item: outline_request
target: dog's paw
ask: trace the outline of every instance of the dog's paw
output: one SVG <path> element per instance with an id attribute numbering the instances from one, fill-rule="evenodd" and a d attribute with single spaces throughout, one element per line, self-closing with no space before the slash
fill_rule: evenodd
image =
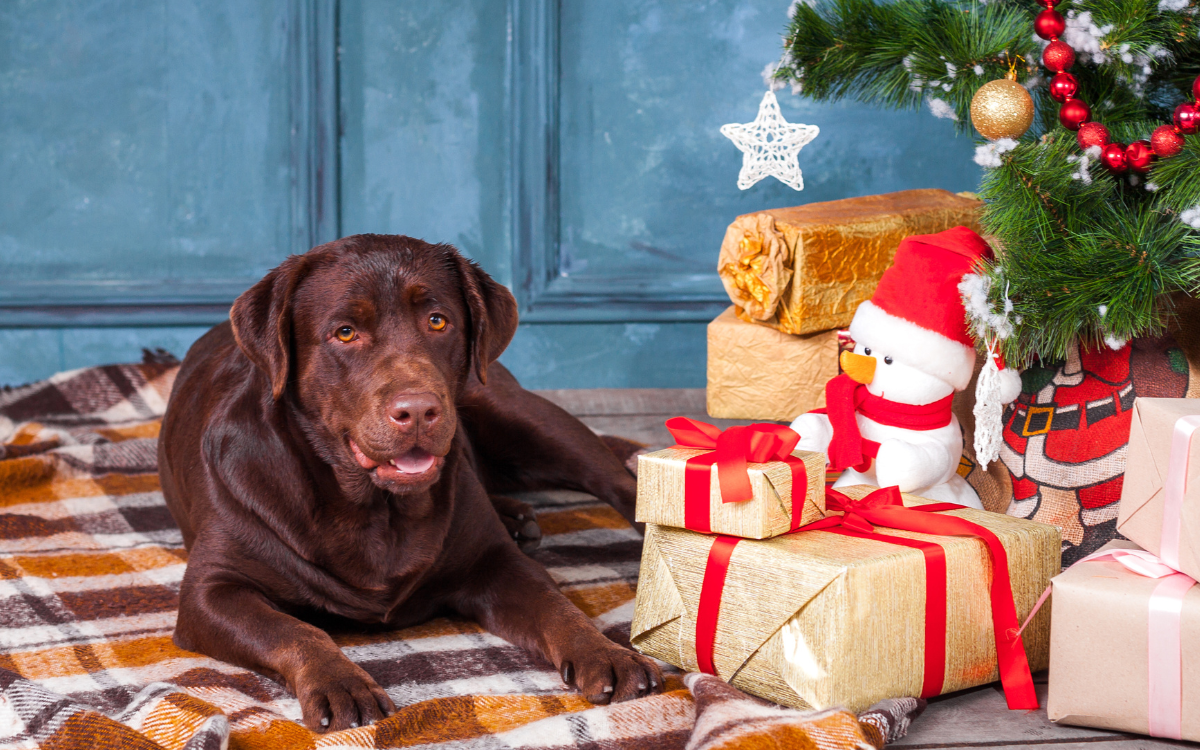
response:
<path id="1" fill-rule="evenodd" d="M 563 680 L 566 684 L 579 690 L 590 703 L 605 704 L 624 701 L 662 692 L 664 680 L 661 671 L 655 662 L 646 657 L 614 644 L 609 643 L 597 649 L 593 644 L 562 660 L 559 670 Z"/>
<path id="2" fill-rule="evenodd" d="M 395 711 L 395 705 L 384 690 L 359 666 L 342 657 L 341 659 L 315 660 L 304 668 L 293 687 L 300 702 L 304 724 L 313 732 L 331 732 L 372 724 L 387 717 Z"/>
<path id="3" fill-rule="evenodd" d="M 541 542 L 542 532 L 537 522 L 533 508 L 528 504 L 510 497 L 502 496 L 491 496 L 492 502 L 509 535 L 523 552 L 529 553 L 537 549 Z"/>

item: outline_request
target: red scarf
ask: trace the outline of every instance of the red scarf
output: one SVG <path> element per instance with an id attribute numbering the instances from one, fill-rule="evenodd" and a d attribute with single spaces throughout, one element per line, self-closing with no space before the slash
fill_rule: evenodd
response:
<path id="1" fill-rule="evenodd" d="M 866 471 L 879 449 L 879 443 L 862 437 L 856 419 L 857 412 L 880 424 L 924 431 L 941 428 L 951 423 L 952 415 L 951 408 L 953 394 L 929 404 L 913 405 L 895 402 L 869 393 L 866 385 L 859 384 L 843 372 L 827 382 L 826 389 L 826 407 L 812 410 L 813 413 L 827 413 L 833 430 L 833 438 L 827 451 L 831 469 L 841 471 L 852 467 L 859 471 Z"/>

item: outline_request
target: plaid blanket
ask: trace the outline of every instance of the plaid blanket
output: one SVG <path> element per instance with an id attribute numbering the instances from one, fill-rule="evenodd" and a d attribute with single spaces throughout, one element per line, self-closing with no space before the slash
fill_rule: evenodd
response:
<path id="1" fill-rule="evenodd" d="M 335 641 L 387 691 L 400 710 L 378 724 L 325 735 L 313 734 L 299 724 L 299 702 L 278 683 L 253 672 L 177 648 L 172 641 L 178 590 L 187 559 L 180 533 L 163 502 L 156 471 L 156 438 L 178 363 L 168 356 L 149 356 L 142 364 L 109 366 L 66 372 L 38 384 L 0 391 L 0 747 L 243 748 L 387 747 L 572 748 L 684 748 L 696 719 L 693 701 L 678 672 L 668 674 L 665 694 L 605 707 L 594 707 L 564 686 L 552 666 L 463 619 L 441 619 L 396 632 L 335 632 Z M 570 598 L 610 637 L 627 643 L 642 539 L 610 507 L 577 492 L 546 492 L 532 497 L 545 536 L 536 555 Z"/>

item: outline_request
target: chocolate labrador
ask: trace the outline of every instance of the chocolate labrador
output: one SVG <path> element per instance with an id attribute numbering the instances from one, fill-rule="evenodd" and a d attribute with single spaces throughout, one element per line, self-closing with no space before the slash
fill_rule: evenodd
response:
<path id="1" fill-rule="evenodd" d="M 336 730 L 376 721 L 395 710 L 389 696 L 314 623 L 328 617 L 402 628 L 448 612 L 476 619 L 491 632 L 542 656 L 593 703 L 625 700 L 661 690 L 662 676 L 654 662 L 610 641 L 560 592 L 543 567 L 520 551 L 510 529 L 528 519 L 503 519 L 488 494 L 552 486 L 592 492 L 632 519 L 636 483 L 613 453 L 585 426 L 562 409 L 525 390 L 496 360 L 514 335 L 518 315 L 513 295 L 453 248 L 400 236 L 356 235 L 290 257 L 234 302 L 229 322 L 214 327 L 190 349 L 179 372 L 162 427 L 158 459 L 163 491 L 189 552 L 174 640 L 179 646 L 264 673 L 286 683 L 299 700 L 307 727 Z"/>

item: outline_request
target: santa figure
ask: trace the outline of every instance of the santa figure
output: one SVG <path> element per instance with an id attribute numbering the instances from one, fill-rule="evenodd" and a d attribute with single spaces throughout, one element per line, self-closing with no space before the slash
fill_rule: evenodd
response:
<path id="1" fill-rule="evenodd" d="M 907 237 L 899 246 L 892 267 L 885 272 L 871 300 L 861 303 L 849 328 L 854 348 L 841 354 L 842 372 L 826 385 L 826 407 L 798 416 L 791 427 L 802 436 L 798 448 L 826 452 L 833 470 L 842 472 L 833 486 L 860 484 L 889 486 L 933 500 L 983 508 L 977 493 L 958 473 L 963 444 L 961 427 L 950 409 L 954 393 L 968 387 L 977 356 L 960 289 L 965 277 L 977 273 L 982 262 L 993 257 L 990 246 L 974 232 L 961 226 L 937 234 Z M 1021 393 L 1020 375 L 997 359 L 990 398 L 1007 404 Z"/>

